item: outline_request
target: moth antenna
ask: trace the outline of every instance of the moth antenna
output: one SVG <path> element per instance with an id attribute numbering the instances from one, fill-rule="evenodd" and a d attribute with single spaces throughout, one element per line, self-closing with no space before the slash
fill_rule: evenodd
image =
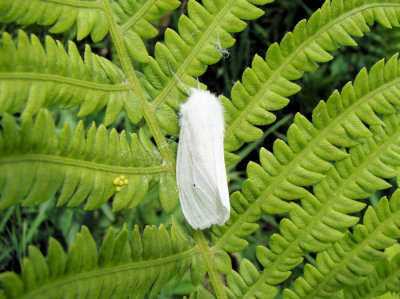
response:
<path id="1" fill-rule="evenodd" d="M 220 42 L 219 35 L 217 32 L 217 41 L 215 42 L 214 43 L 218 52 L 222 55 L 223 58 L 228 58 L 230 53 L 229 52 L 228 50 L 223 48 Z"/>
<path id="2" fill-rule="evenodd" d="M 159 149 L 167 147 L 172 141 L 174 137 L 172 136 L 169 138 L 168 138 L 167 142 L 159 147 Z"/>
<path id="3" fill-rule="evenodd" d="M 184 89 L 187 93 L 189 97 L 190 95 L 190 94 L 188 90 L 183 83 L 173 71 L 170 65 L 169 60 L 167 61 L 169 69 L 171 73 L 174 77 L 180 84 Z"/>

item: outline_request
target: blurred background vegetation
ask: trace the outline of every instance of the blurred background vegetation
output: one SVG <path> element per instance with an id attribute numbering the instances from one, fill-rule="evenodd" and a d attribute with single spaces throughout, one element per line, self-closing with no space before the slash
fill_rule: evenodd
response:
<path id="1" fill-rule="evenodd" d="M 0 272 L 11 270 L 19 273 L 21 261 L 27 252 L 27 246 L 33 244 L 46 253 L 49 236 L 55 237 L 67 249 L 82 225 L 87 225 L 99 245 L 107 228 L 112 225 L 118 229 L 126 222 L 131 229 L 136 223 L 141 229 L 148 224 L 168 223 L 170 215 L 163 214 L 157 197 L 158 191 L 153 189 L 136 209 L 112 214 L 110 203 L 105 203 L 101 208 L 94 211 L 84 211 L 83 206 L 75 208 L 56 207 L 56 197 L 36 207 L 22 207 L 19 203 L 4 211 L 0 211 Z M 334 89 L 340 89 L 347 82 L 354 79 L 358 71 L 364 66 L 368 68 L 380 59 L 392 56 L 400 47 L 400 29 L 387 30 L 375 24 L 366 38 L 356 39 L 360 47 L 339 49 L 331 53 L 335 58 L 332 62 L 324 64 L 315 71 L 307 73 L 297 82 L 302 88 L 301 92 L 293 96 L 289 105 L 277 113 L 277 121 L 270 126 L 263 128 L 265 133 L 262 139 L 246 145 L 237 153 L 240 157 L 239 162 L 227 169 L 230 180 L 229 186 L 231 191 L 238 190 L 245 178 L 246 164 L 251 160 L 258 161 L 258 151 L 261 146 L 271 150 L 272 143 L 277 138 L 285 139 L 286 130 L 291 123 L 295 113 L 299 112 L 310 118 L 313 109 L 321 99 L 326 100 Z M 276 0 L 276 2 L 264 7 L 265 15 L 259 19 L 251 22 L 243 32 L 235 36 L 237 40 L 233 48 L 227 49 L 223 59 L 217 64 L 210 67 L 200 79 L 212 92 L 230 97 L 230 91 L 234 83 L 239 80 L 246 67 L 250 67 L 255 53 L 263 57 L 267 49 L 272 43 L 280 41 L 286 32 L 291 31 L 300 20 L 307 18 L 324 3 L 320 0 Z M 260 223 L 261 229 L 248 238 L 250 246 L 240 254 L 232 255 L 234 269 L 239 259 L 245 257 L 255 262 L 253 254 L 256 244 L 266 244 L 267 237 L 277 230 L 280 217 L 265 215 Z M 119 64 L 118 58 L 109 37 L 100 43 L 93 44 L 89 38 L 79 41 L 75 41 L 75 32 L 74 28 L 65 34 L 52 36 L 62 42 L 67 49 L 68 39 L 76 42 L 82 55 L 86 44 L 90 44 L 94 52 L 110 59 Z M 154 39 L 147 41 L 149 53 L 153 54 L 155 42 L 162 41 L 164 30 L 169 27 L 177 31 L 177 23 L 180 15 L 186 12 L 187 1 L 183 0 L 179 10 L 165 16 L 159 23 L 155 24 L 159 29 L 159 35 Z M 0 30 L 16 36 L 19 29 L 35 34 L 44 40 L 49 28 L 38 26 L 22 26 L 14 24 L 0 24 Z M 160 298 L 171 298 L 190 293 L 193 289 L 187 276 L 182 282 L 165 288 Z M 52 109 L 53 116 L 57 121 L 59 129 L 67 120 L 73 129 L 77 123 L 76 108 L 67 110 Z M 112 127 L 133 132 L 136 128 L 125 120 L 122 113 Z M 104 110 L 83 119 L 87 129 L 93 120 L 98 124 L 103 122 Z M 178 205 L 173 214 L 180 222 L 185 222 Z M 136 69 L 140 72 L 140 65 L 136 65 Z M 300 273 L 294 273 L 294 278 Z M 309 256 L 308 263 L 313 257 Z"/>

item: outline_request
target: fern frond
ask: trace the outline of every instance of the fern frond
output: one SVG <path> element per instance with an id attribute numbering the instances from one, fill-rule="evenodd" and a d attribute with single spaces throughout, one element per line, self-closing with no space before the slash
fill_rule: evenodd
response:
<path id="1" fill-rule="evenodd" d="M 176 0 L 157 0 L 135 1 L 117 0 L 118 4 L 113 2 L 113 11 L 118 18 L 118 23 L 121 27 L 126 48 L 130 57 L 135 60 L 144 63 L 149 61 L 149 55 L 143 42 L 142 39 L 154 38 L 158 33 L 157 29 L 150 23 L 160 19 L 166 12 L 176 9 L 180 5 L 180 1 Z"/>
<path id="2" fill-rule="evenodd" d="M 94 123 L 85 137 L 83 122 L 79 123 L 73 133 L 67 122 L 58 136 L 52 118 L 46 110 L 41 110 L 33 124 L 30 120 L 24 120 L 20 128 L 11 116 L 5 115 L 2 120 L 2 136 L 0 144 L 0 185 L 1 189 L 0 208 L 4 209 L 24 198 L 23 205 L 37 204 L 47 200 L 59 189 L 58 205 L 76 206 L 87 200 L 85 209 L 95 209 L 113 196 L 113 211 L 136 206 L 154 184 L 158 181 L 160 190 L 160 198 L 163 208 L 169 211 L 175 206 L 177 199 L 175 185 L 168 180 L 167 171 L 156 148 L 152 143 L 143 129 L 137 134 L 126 135 L 124 131 L 119 134 L 113 129 L 109 135 L 105 127 L 101 125 L 97 130 Z M 123 183 L 114 181 L 122 175 L 124 176 Z"/>
<path id="3" fill-rule="evenodd" d="M 107 34 L 109 30 L 109 23 L 104 13 L 101 9 L 101 2 L 94 0 L 77 1 L 75 0 L 56 1 L 36 0 L 24 1 L 26 0 L 3 0 L 0 5 L 0 22 L 18 22 L 16 23 L 27 25 L 36 23 L 40 25 L 49 26 L 53 25 L 49 32 L 54 33 L 62 33 L 69 30 L 76 22 L 78 38 L 82 39 L 90 34 L 93 41 L 98 42 L 102 40 Z"/>
<path id="4" fill-rule="evenodd" d="M 379 296 L 384 294 L 390 291 L 399 293 L 400 279 L 400 254 L 398 254 L 393 257 L 389 259 L 389 258 L 382 259 L 377 261 L 373 264 L 374 268 L 373 270 L 363 282 L 355 287 L 347 287 L 344 291 L 344 298 L 348 299 L 353 298 L 382 298 L 377 296 Z"/>
<path id="5" fill-rule="evenodd" d="M 291 275 L 291 270 L 303 261 L 303 256 L 310 252 L 321 251 L 331 246 L 331 243 L 342 239 L 347 228 L 357 223 L 358 218 L 347 214 L 359 211 L 366 205 L 354 199 L 368 198 L 374 190 L 390 187 L 388 183 L 382 179 L 396 176 L 396 166 L 400 166 L 400 117 L 391 115 L 384 119 L 385 130 L 380 126 L 376 126 L 370 129 L 375 134 L 362 145 L 352 147 L 349 151 L 349 157 L 336 163 L 336 167 L 326 172 L 326 177 L 313 187 L 314 195 L 307 192 L 301 200 L 303 207 L 291 202 L 290 218 L 284 218 L 280 224 L 281 234 L 273 234 L 269 240 L 269 248 L 258 246 L 256 253 L 257 259 L 264 268 L 262 272 L 254 283 L 241 288 L 243 295 L 250 296 L 258 292 L 265 284 L 274 285 L 283 281 Z"/>
<path id="6" fill-rule="evenodd" d="M 399 82 L 398 61 L 396 55 L 385 64 L 381 60 L 372 68 L 369 74 L 364 70 L 360 72 L 353 85 L 347 84 L 340 93 L 336 91 L 327 102 L 321 102 L 313 112 L 313 125 L 300 115 L 296 115 L 294 123 L 288 130 L 288 145 L 279 140 L 274 143 L 274 154 L 262 149 L 260 155 L 261 166 L 253 162 L 249 163 L 247 171 L 249 178 L 243 185 L 242 192 L 236 192 L 231 197 L 232 210 L 230 219 L 225 226 L 212 228 L 218 240 L 213 248 L 223 248 L 229 251 L 238 251 L 247 246 L 247 242 L 241 238 L 257 229 L 257 224 L 251 223 L 259 219 L 263 211 L 269 213 L 289 212 L 292 220 L 284 219 L 280 224 L 282 235 L 273 235 L 269 241 L 271 250 L 260 246 L 257 250 L 257 258 L 265 268 L 255 284 L 240 289 L 246 296 L 258 291 L 262 284 L 267 283 L 273 285 L 281 282 L 290 276 L 290 270 L 300 263 L 307 252 L 323 250 L 342 237 L 344 230 L 357 222 L 358 218 L 348 215 L 361 210 L 365 204 L 354 200 L 369 196 L 374 191 L 391 186 L 382 179 L 396 176 L 395 168 L 400 162 L 398 137 L 400 133 L 399 119 L 392 114 L 396 110 Z M 283 202 L 281 198 L 289 200 L 301 198 L 303 207 Z M 379 110 L 386 106 L 387 116 L 382 119 L 377 116 Z M 300 186 L 313 186 L 315 197 Z M 351 147 L 348 154 L 336 147 Z M 332 168 L 332 161 L 336 161 L 336 168 Z M 365 126 L 364 122 L 370 125 L 370 130 Z M 390 105 L 386 105 L 391 97 Z"/>
<path id="7" fill-rule="evenodd" d="M 0 280 L 8 298 L 58 298 L 67 295 L 72 298 L 128 298 L 142 298 L 151 287 L 150 297 L 154 297 L 167 282 L 175 277 L 179 279 L 188 269 L 193 259 L 197 259 L 198 253 L 196 248 L 191 248 L 190 238 L 174 220 L 169 233 L 162 224 L 158 229 L 154 226 L 147 226 L 141 235 L 137 226 L 129 233 L 126 225 L 117 236 L 112 227 L 107 231 L 101 247 L 98 251 L 96 244 L 87 228 L 83 226 L 66 256 L 59 242 L 50 238 L 47 259 L 45 259 L 39 250 L 33 246 L 29 246 L 29 258 L 24 258 L 21 276 L 11 272 L 0 273 Z"/>
<path id="8" fill-rule="evenodd" d="M 232 270 L 230 274 L 227 277 L 227 285 L 230 286 L 225 288 L 226 292 L 229 298 L 244 298 L 245 292 L 249 285 L 254 285 L 260 278 L 260 274 L 258 269 L 247 259 L 243 259 L 240 263 L 239 269 L 239 273 Z M 277 293 L 277 288 L 266 283 L 262 283 L 257 286 L 257 290 L 251 293 L 252 296 L 245 298 L 274 298 Z"/>
<path id="9" fill-rule="evenodd" d="M 76 24 L 77 39 L 80 40 L 90 35 L 94 42 L 99 42 L 108 34 L 110 25 L 101 1 L 92 0 L 78 1 L 74 0 L 58 1 L 34 0 L 27 1 L 23 0 L 5 0 L 0 3 L 0 22 L 15 22 L 26 25 L 37 23 L 44 26 L 52 26 L 50 33 L 62 33 L 66 31 Z M 135 36 L 136 48 L 141 55 L 137 54 L 135 56 L 140 57 L 144 57 L 148 56 L 147 52 L 141 38 L 152 38 L 156 36 L 158 32 L 150 22 L 158 20 L 168 11 L 173 10 L 179 6 L 180 2 L 176 0 L 127 1 L 125 0 L 112 1 L 113 12 L 118 19 L 118 23 L 128 31 L 126 36 Z"/>
<path id="10" fill-rule="evenodd" d="M 400 2 L 393 0 L 374 1 L 368 0 L 342 1 L 344 0 L 333 1 L 327 0 L 322 7 L 313 14 L 308 21 L 303 20 L 298 23 L 293 32 L 287 33 L 279 45 L 276 43 L 270 46 L 266 54 L 265 60 L 258 56 L 253 59 L 252 68 L 246 69 L 242 77 L 242 82 L 237 82 L 232 89 L 231 96 L 233 101 L 223 98 L 223 100 L 227 116 L 227 124 L 225 134 L 225 150 L 230 151 L 238 150 L 245 142 L 254 141 L 262 136 L 262 131 L 255 126 L 267 125 L 275 121 L 275 115 L 269 111 L 279 110 L 289 103 L 288 97 L 298 92 L 301 88 L 291 81 L 301 78 L 304 72 L 314 70 L 318 67 L 318 63 L 327 62 L 333 58 L 328 52 L 337 49 L 340 45 L 351 46 L 357 45 L 352 37 L 362 37 L 363 33 L 369 31 L 369 25 L 373 24 L 375 20 L 389 28 L 399 26 L 399 22 L 395 16 L 400 14 Z"/>
<path id="11" fill-rule="evenodd" d="M 155 47 L 155 58 L 150 58 L 149 62 L 143 65 L 143 71 L 150 84 L 147 91 L 151 96 L 152 104 L 157 109 L 156 113 L 161 116 L 174 110 L 178 110 L 181 103 L 187 99 L 186 92 L 182 92 L 171 72 L 170 68 L 187 86 L 198 86 L 193 76 L 198 77 L 206 71 L 208 65 L 217 63 L 222 57 L 221 49 L 229 48 L 236 42 L 229 33 L 242 31 L 247 26 L 243 20 L 256 19 L 264 13 L 246 0 L 231 0 L 203 1 L 203 7 L 198 1 L 188 0 L 188 16 L 182 15 L 178 23 L 178 33 L 170 29 L 166 29 L 164 43 L 157 43 Z M 260 1 L 249 1 L 259 4 L 274 2 L 270 0 L 262 0 Z M 177 132 L 166 132 L 172 135 Z M 176 118 L 176 127 L 178 124 Z"/>
<path id="12" fill-rule="evenodd" d="M 339 147 L 353 147 L 359 143 L 368 140 L 373 144 L 382 142 L 394 134 L 398 128 L 398 120 L 394 118 L 387 118 L 387 126 L 386 131 L 378 128 L 384 124 L 379 115 L 389 115 L 395 112 L 399 104 L 400 71 L 397 56 L 393 56 L 385 65 L 383 59 L 372 67 L 369 74 L 364 68 L 356 78 L 353 85 L 348 82 L 340 94 L 337 90 L 331 95 L 326 103 L 321 101 L 318 106 L 314 109 L 311 124 L 303 115 L 297 114 L 294 120 L 294 124 L 287 130 L 288 144 L 280 140 L 275 141 L 273 146 L 274 154 L 262 148 L 260 154 L 261 165 L 252 162 L 248 164 L 247 170 L 248 178 L 243 184 L 241 192 L 236 192 L 231 195 L 231 204 L 232 210 L 230 220 L 222 227 L 214 227 L 213 231 L 217 238 L 216 248 L 222 247 L 229 251 L 238 251 L 247 246 L 247 242 L 240 238 L 253 232 L 259 226 L 254 223 L 260 218 L 263 212 L 274 214 L 286 212 L 294 207 L 285 201 L 299 199 L 309 194 L 303 187 L 315 185 L 328 175 L 336 181 L 342 174 L 340 168 L 342 164 L 338 164 L 339 175 L 332 168 L 332 162 L 345 159 L 349 155 Z M 350 213 L 361 210 L 364 204 L 350 200 L 366 197 L 359 186 L 352 180 L 352 187 L 356 187 L 353 195 L 349 193 L 351 189 L 346 187 L 345 195 L 348 200 L 341 202 L 337 208 L 346 213 Z M 377 161 L 372 171 L 376 176 L 385 178 L 395 176 L 391 165 L 397 165 L 398 161 L 385 159 L 384 162 Z M 372 176 L 368 173 L 358 179 L 367 181 Z M 342 219 L 346 225 L 354 224 L 352 219 Z M 384 187 L 383 183 L 377 182 L 379 188 L 372 186 L 370 190 L 374 190 Z M 374 133 L 378 134 L 375 140 L 370 138 Z M 368 129 L 366 125 L 374 127 L 374 132 Z M 346 167 L 352 159 L 346 159 Z M 362 187 L 366 187 L 366 182 L 361 182 Z M 382 166 L 385 171 L 379 171 Z M 313 201 L 312 195 L 308 200 Z M 348 174 L 343 176 L 348 179 Z M 370 151 L 367 147 L 366 152 Z"/>
<path id="13" fill-rule="evenodd" d="M 397 190 L 392 196 L 389 202 L 384 196 L 379 202 L 375 210 L 369 206 L 363 218 L 363 223 L 356 226 L 352 234 L 347 233 L 344 238 L 333 244 L 327 249 L 317 254 L 316 261 L 316 268 L 307 263 L 304 269 L 304 276 L 297 279 L 294 283 L 294 290 L 285 289 L 283 293 L 285 298 L 304 298 L 327 297 L 347 286 L 352 287 L 356 286 L 362 283 L 367 275 L 373 271 L 376 260 L 385 258 L 385 254 L 381 250 L 387 248 L 396 243 L 397 239 L 400 238 L 400 190 Z"/>
<path id="14" fill-rule="evenodd" d="M 41 107 L 60 105 L 67 107 L 81 105 L 78 116 L 82 117 L 99 110 L 107 106 L 105 121 L 107 125 L 111 124 L 124 106 L 129 119 L 137 123 L 141 116 L 137 101 L 135 106 L 135 97 L 128 84 L 124 83 L 125 77 L 119 68 L 108 60 L 92 53 L 90 47 L 86 46 L 85 57 L 83 61 L 74 43 L 69 41 L 68 55 L 61 43 L 55 41 L 47 35 L 45 50 L 36 35 L 31 35 L 31 40 L 23 31 L 19 31 L 16 46 L 8 33 L 4 33 L 2 39 L 2 45 L 0 49 L 0 113 L 6 112 L 11 114 L 22 113 L 23 118 L 32 116 L 39 111 Z"/>

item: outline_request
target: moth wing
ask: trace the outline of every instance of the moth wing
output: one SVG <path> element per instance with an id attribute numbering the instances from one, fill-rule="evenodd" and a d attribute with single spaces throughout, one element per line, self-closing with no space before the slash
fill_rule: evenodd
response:
<path id="1" fill-rule="evenodd" d="M 225 165 L 224 152 L 224 132 L 220 132 L 218 133 L 223 136 L 215 135 L 213 136 L 214 142 L 214 146 L 217 150 L 214 152 L 215 158 L 215 163 L 217 188 L 220 201 L 222 206 L 220 208 L 224 210 L 220 212 L 223 216 L 218 224 L 222 225 L 229 219 L 230 215 L 230 207 L 229 192 L 227 182 L 227 178 Z"/>
<path id="2" fill-rule="evenodd" d="M 181 205 L 182 211 L 186 219 L 192 227 L 196 229 L 202 227 L 206 224 L 206 219 L 204 219 L 205 208 L 201 203 L 201 199 L 195 191 L 194 186 L 193 169 L 194 165 L 193 154 L 193 143 L 191 131 L 188 127 L 189 123 L 185 115 L 181 117 L 181 127 L 179 139 L 178 151 L 176 168 L 177 174 L 177 181 L 179 193 L 179 198 Z"/>
<path id="3" fill-rule="evenodd" d="M 179 189 L 179 197 L 181 202 L 182 210 L 187 220 L 192 227 L 198 229 L 203 229 L 215 224 L 223 225 L 229 217 L 229 197 L 223 153 L 223 132 L 219 133 L 209 128 L 204 128 L 200 130 L 183 116 L 181 120 L 181 129 L 178 152 L 177 167 L 177 181 Z"/>
<path id="4" fill-rule="evenodd" d="M 201 162 L 194 169 L 194 181 L 197 182 L 198 187 L 197 189 L 199 194 L 204 195 L 204 198 L 208 200 L 207 205 L 213 209 L 216 212 L 211 224 L 217 224 L 221 225 L 225 223 L 229 217 L 230 211 L 229 194 L 227 184 L 227 179 L 224 158 L 223 135 L 223 128 L 208 127 L 199 134 L 198 143 L 194 150 L 198 153 L 196 155 Z"/>

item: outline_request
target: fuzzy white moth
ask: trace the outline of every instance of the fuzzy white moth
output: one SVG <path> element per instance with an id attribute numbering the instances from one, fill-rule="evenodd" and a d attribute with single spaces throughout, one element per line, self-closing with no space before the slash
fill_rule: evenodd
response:
<path id="1" fill-rule="evenodd" d="M 230 215 L 230 207 L 224 158 L 224 113 L 222 105 L 216 96 L 208 91 L 192 88 L 187 102 L 181 105 L 180 114 L 180 132 L 176 167 L 177 173 L 177 182 L 179 193 L 179 197 L 183 213 L 189 224 L 195 229 L 205 229 L 215 224 L 222 225 L 227 221 Z"/>

